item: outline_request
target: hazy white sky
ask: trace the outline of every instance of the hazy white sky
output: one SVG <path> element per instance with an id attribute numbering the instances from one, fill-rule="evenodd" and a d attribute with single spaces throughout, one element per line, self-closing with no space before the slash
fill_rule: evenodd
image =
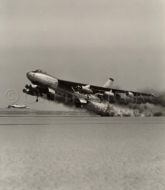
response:
<path id="1" fill-rule="evenodd" d="M 21 98 L 20 103 L 24 101 L 21 91 L 23 87 L 27 82 L 25 75 L 27 71 L 39 68 L 44 69 L 48 72 L 58 77 L 66 79 L 101 85 L 110 75 L 116 79 L 116 84 L 124 88 L 136 90 L 147 87 L 156 89 L 165 90 L 165 84 L 164 86 L 165 77 L 164 73 L 165 69 L 165 57 L 164 53 L 165 47 L 165 40 L 164 36 L 165 30 L 165 0 L 66 0 L 8 0 L 0 0 L 0 74 L 1 98 L 0 107 L 4 106 L 10 102 L 5 94 L 8 89 L 14 89 L 20 93 Z M 49 107 L 55 107 L 55 105 L 44 103 Z M 58 105 L 55 109 L 62 109 Z M 34 107 L 38 105 L 34 104 Z"/>

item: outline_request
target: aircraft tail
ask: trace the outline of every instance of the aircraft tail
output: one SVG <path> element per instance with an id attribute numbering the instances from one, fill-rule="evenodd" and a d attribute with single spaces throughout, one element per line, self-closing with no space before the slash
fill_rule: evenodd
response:
<path id="1" fill-rule="evenodd" d="M 114 80 L 113 78 L 109 78 L 107 82 L 102 86 L 105 88 L 111 88 L 113 84 Z"/>

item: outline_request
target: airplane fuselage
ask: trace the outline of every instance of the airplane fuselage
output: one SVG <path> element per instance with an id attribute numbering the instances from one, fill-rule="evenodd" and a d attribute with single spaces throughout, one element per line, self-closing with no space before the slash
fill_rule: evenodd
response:
<path id="1" fill-rule="evenodd" d="M 63 100 L 63 101 L 68 103 L 69 102 L 79 103 L 82 101 L 83 103 L 87 103 L 86 99 L 86 95 L 82 94 L 80 94 L 77 92 L 73 92 L 73 90 L 72 88 L 62 87 L 59 86 L 59 81 L 57 78 L 53 77 L 52 76 L 45 73 L 40 72 L 36 71 L 32 71 L 27 73 L 27 77 L 31 82 L 33 84 L 37 86 L 38 87 L 34 88 L 30 85 L 26 85 L 25 89 L 22 91 L 26 93 L 37 97 L 36 101 L 38 101 L 38 97 L 43 97 L 44 94 L 46 94 L 48 99 L 55 100 L 56 98 L 59 99 L 59 95 Z M 54 93 L 52 93 L 52 91 L 53 89 Z"/>
<path id="2" fill-rule="evenodd" d="M 27 77 L 32 83 L 32 84 L 44 86 L 48 88 L 50 88 L 56 90 L 56 89 L 58 86 L 58 79 L 55 78 L 47 74 L 43 73 L 35 72 L 32 71 L 27 73 Z"/>

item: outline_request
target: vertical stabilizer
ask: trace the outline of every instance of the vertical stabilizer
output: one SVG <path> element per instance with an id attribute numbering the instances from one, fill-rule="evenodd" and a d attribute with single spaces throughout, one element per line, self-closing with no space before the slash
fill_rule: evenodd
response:
<path id="1" fill-rule="evenodd" d="M 113 78 L 109 78 L 107 82 L 105 83 L 103 87 L 106 88 L 111 88 L 113 84 L 114 80 Z"/>

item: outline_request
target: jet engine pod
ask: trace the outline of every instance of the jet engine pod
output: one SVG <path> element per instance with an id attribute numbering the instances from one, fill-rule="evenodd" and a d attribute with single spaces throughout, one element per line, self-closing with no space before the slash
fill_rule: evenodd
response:
<path id="1" fill-rule="evenodd" d="M 92 94 L 93 92 L 91 88 L 90 89 L 90 85 L 86 85 L 81 87 L 81 91 L 87 94 Z"/>
<path id="2" fill-rule="evenodd" d="M 25 87 L 25 88 L 30 90 L 31 89 L 33 88 L 32 85 L 30 85 L 26 84 Z"/>
<path id="3" fill-rule="evenodd" d="M 23 89 L 23 91 L 22 89 L 23 93 L 27 93 L 27 89 Z"/>

